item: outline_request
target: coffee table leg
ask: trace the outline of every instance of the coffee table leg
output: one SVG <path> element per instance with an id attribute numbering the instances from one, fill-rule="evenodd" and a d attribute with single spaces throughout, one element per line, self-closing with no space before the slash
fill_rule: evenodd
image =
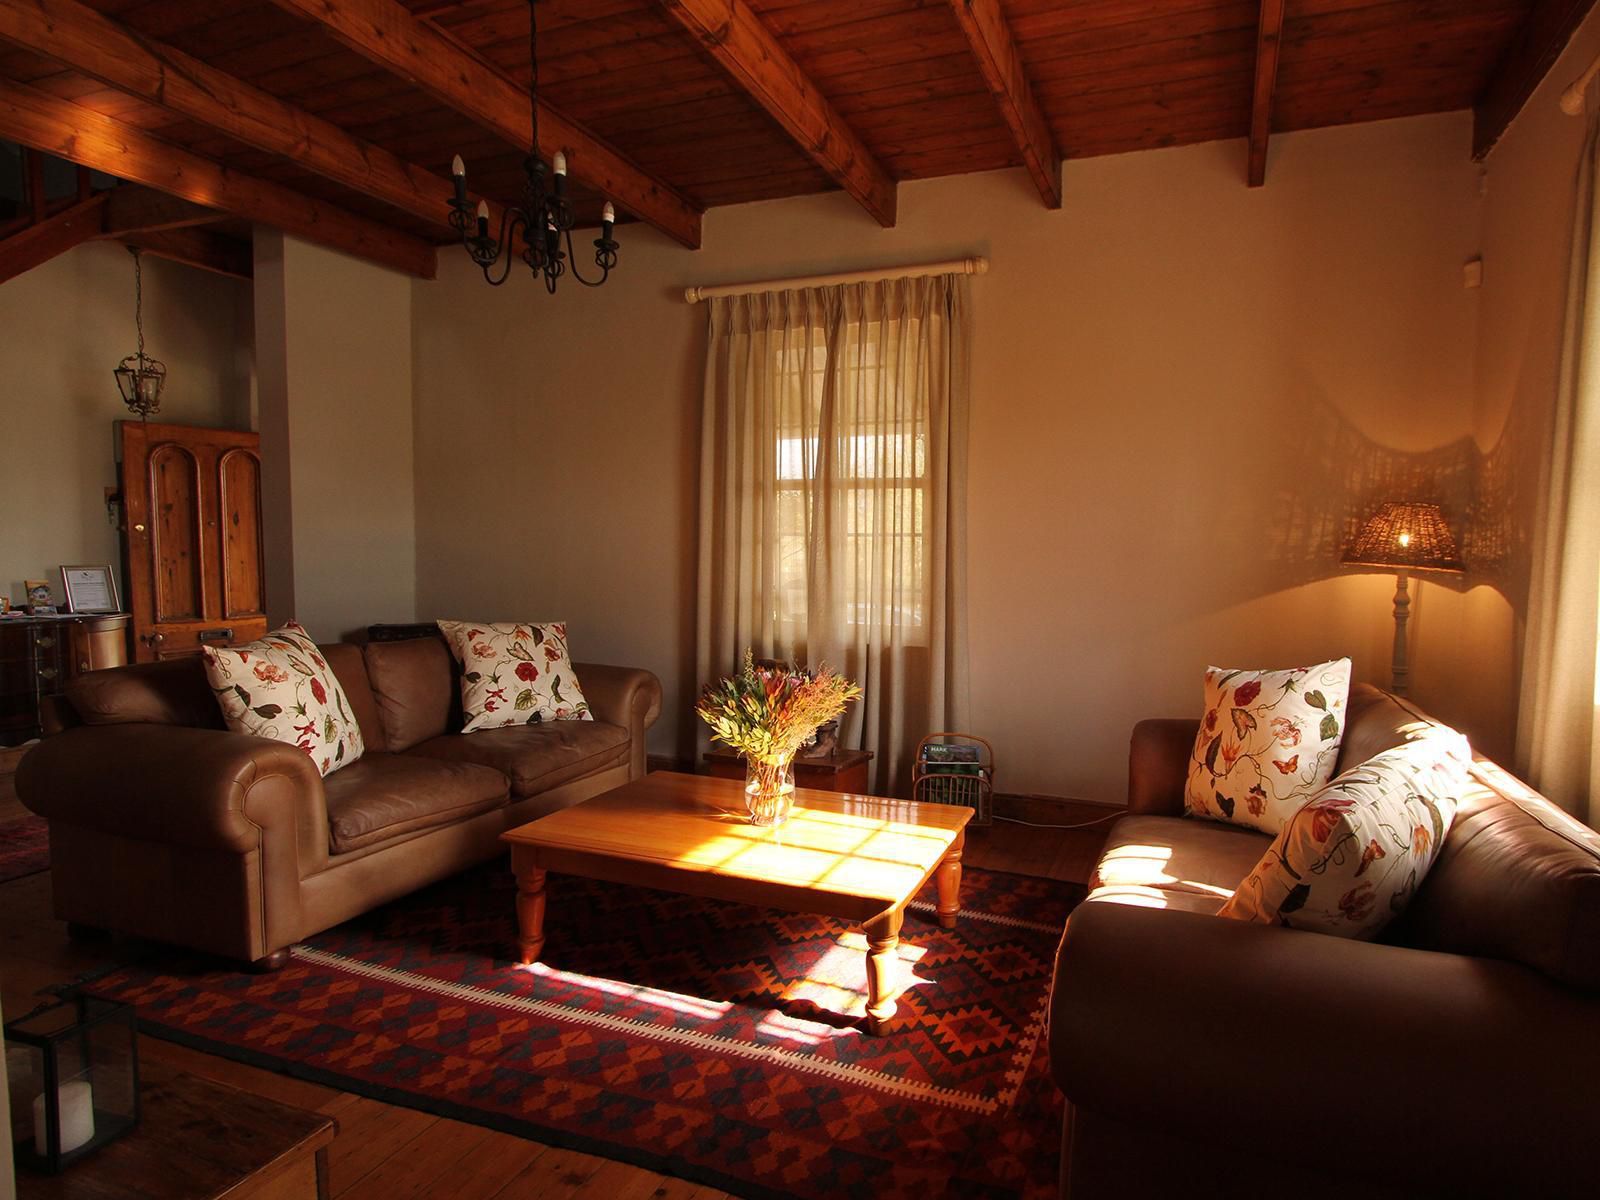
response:
<path id="1" fill-rule="evenodd" d="M 520 940 L 521 960 L 524 965 L 534 963 L 540 958 L 545 940 L 543 931 L 546 903 L 546 870 L 530 866 L 517 871 L 518 893 L 516 903 Z"/>
<path id="2" fill-rule="evenodd" d="M 938 897 L 937 912 L 941 926 L 946 929 L 955 928 L 960 907 L 959 897 L 962 872 L 962 860 L 964 841 L 964 831 L 952 844 L 938 868 L 936 878 Z"/>
<path id="3" fill-rule="evenodd" d="M 867 966 L 868 993 L 866 1031 L 871 1035 L 880 1036 L 887 1032 L 897 1010 L 896 997 L 898 993 L 899 967 L 897 948 L 904 910 L 897 907 L 865 923 L 863 927 L 869 943 Z"/>

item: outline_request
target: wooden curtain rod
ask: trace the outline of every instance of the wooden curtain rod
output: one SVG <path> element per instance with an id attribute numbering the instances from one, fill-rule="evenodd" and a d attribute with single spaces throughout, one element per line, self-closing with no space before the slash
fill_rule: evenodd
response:
<path id="1" fill-rule="evenodd" d="M 945 274 L 981 275 L 988 271 L 988 259 L 981 257 L 959 259 L 911 266 L 889 267 L 822 275 L 734 284 L 689 287 L 685 291 L 685 298 L 690 304 L 717 297 L 842 284 Z"/>
<path id="2" fill-rule="evenodd" d="M 1600 71 L 1600 58 L 1597 58 L 1562 94 L 1559 101 L 1560 109 L 1569 115 L 1578 116 L 1582 115 L 1585 109 L 1586 93 L 1589 85 Z"/>

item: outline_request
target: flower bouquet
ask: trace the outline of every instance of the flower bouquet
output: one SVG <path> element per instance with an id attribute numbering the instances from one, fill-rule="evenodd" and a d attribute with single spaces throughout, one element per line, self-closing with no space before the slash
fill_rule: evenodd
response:
<path id="1" fill-rule="evenodd" d="M 802 668 L 757 666 L 747 649 L 740 672 L 705 687 L 695 711 L 709 725 L 713 737 L 743 754 L 746 762 L 746 803 L 752 823 L 768 827 L 785 822 L 792 808 L 794 785 L 789 773 L 795 753 L 813 737 L 820 726 L 840 716 L 849 702 L 861 694 L 859 686 L 824 667 L 814 672 Z"/>

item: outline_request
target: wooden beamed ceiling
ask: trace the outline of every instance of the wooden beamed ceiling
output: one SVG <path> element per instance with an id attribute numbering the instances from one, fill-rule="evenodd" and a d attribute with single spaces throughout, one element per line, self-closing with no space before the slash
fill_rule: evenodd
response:
<path id="1" fill-rule="evenodd" d="M 1475 154 L 1487 153 L 1596 0 L 540 0 L 540 151 L 566 150 L 579 219 L 594 223 L 604 198 L 687 248 L 700 245 L 702 212 L 719 205 L 842 189 L 875 222 L 893 225 L 900 180 L 1021 167 L 1046 206 L 1060 207 L 1073 158 L 1239 138 L 1241 182 L 1268 181 L 1272 133 L 1424 113 L 1475 109 Z M 0 0 L 0 135 L 251 221 L 267 223 L 422 276 L 432 274 L 434 247 L 448 242 L 449 161 L 458 152 L 468 161 L 470 185 L 494 206 L 517 200 L 530 130 L 526 0 Z M 182 222 L 138 235 L 196 253 L 222 235 Z"/>

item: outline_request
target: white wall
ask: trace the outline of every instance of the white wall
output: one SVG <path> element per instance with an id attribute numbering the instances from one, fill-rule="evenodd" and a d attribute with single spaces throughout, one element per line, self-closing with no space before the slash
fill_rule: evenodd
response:
<path id="1" fill-rule="evenodd" d="M 318 639 L 329 641 L 360 634 L 373 622 L 412 620 L 416 585 L 411 354 L 412 292 L 409 277 L 273 231 L 256 231 L 256 340 L 258 345 L 269 622 L 297 619 Z"/>
<path id="2" fill-rule="evenodd" d="M 113 423 L 128 416 L 111 371 L 136 348 L 133 266 L 130 254 L 118 244 L 90 242 L 0 285 L 0 542 L 0 592 L 21 604 L 24 578 L 49 578 L 61 601 L 59 567 L 63 563 L 112 563 L 123 598 L 119 536 L 104 503 L 104 489 L 118 484 Z M 167 363 L 168 374 L 159 421 L 243 430 L 251 427 L 251 292 L 247 283 L 147 256 L 143 257 L 146 351 Z"/>
<path id="3" fill-rule="evenodd" d="M 995 741 L 1002 789 L 1121 800 L 1129 728 L 1143 715 L 1195 713 L 1205 664 L 1285 665 L 1351 652 L 1360 679 L 1387 680 L 1392 578 L 1341 572 L 1336 561 L 1350 517 L 1410 473 L 1443 474 L 1464 504 L 1463 459 L 1472 432 L 1477 293 L 1463 290 L 1461 264 L 1477 251 L 1481 210 L 1466 113 L 1275 137 L 1267 188 L 1244 187 L 1242 144 L 1230 142 L 1067 163 L 1063 210 L 1047 212 L 1020 171 L 902 184 L 898 227 L 884 231 L 841 194 L 716 209 L 706 216 L 705 249 L 691 255 L 637 224 L 623 230 L 622 265 L 607 287 L 593 292 L 568 284 L 552 299 L 527 278 L 490 290 L 460 252 L 442 252 L 439 281 L 414 285 L 418 611 L 422 617 L 567 618 L 577 657 L 649 666 L 664 678 L 667 706 L 650 744 L 655 752 L 687 753 L 692 692 L 696 461 L 705 310 L 682 303 L 684 285 L 986 254 L 993 269 L 975 281 L 970 513 L 972 726 Z M 1502 600 L 1482 586 L 1467 595 L 1424 583 L 1414 605 L 1414 695 L 1502 753 L 1507 689 Z M 1495 629 L 1493 655 L 1479 654 L 1481 628 Z"/>

